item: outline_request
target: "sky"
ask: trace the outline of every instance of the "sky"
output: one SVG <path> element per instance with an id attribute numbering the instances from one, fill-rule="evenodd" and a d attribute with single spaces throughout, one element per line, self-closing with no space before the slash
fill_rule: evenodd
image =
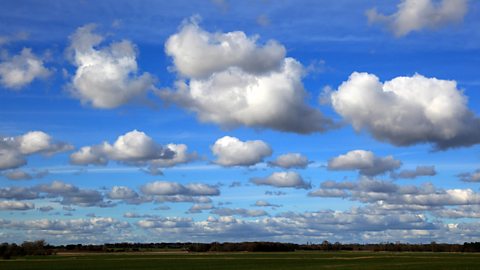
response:
<path id="1" fill-rule="evenodd" d="M 480 68 L 480 2 L 464 0 L 326 1 L 227 1 L 52 1 L 2 0 L 0 12 L 0 243 L 43 239 L 53 244 L 132 242 L 152 242 L 275 241 L 300 243 L 324 241 L 350 243 L 404 242 L 415 243 L 443 242 L 456 243 L 480 241 Z"/>

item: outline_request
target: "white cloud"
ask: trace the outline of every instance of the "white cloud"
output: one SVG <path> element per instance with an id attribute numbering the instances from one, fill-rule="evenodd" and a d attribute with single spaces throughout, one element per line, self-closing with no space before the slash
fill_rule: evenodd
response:
<path id="1" fill-rule="evenodd" d="M 328 161 L 328 170 L 358 170 L 362 174 L 371 176 L 380 174 L 397 169 L 401 166 L 401 162 L 399 160 L 395 160 L 392 156 L 380 157 L 375 156 L 373 152 L 369 151 L 361 150 L 354 150 L 334 158 Z"/>
<path id="2" fill-rule="evenodd" d="M 31 131 L 15 137 L 0 137 L 0 170 L 14 169 L 24 165 L 27 163 L 27 156 L 35 154 L 42 154 L 48 156 L 61 152 L 72 150 L 74 146 L 63 142 L 54 141 L 52 137 L 44 132 L 40 131 Z"/>
<path id="3" fill-rule="evenodd" d="M 72 94 L 84 103 L 88 103 L 97 108 L 111 109 L 122 105 L 132 101 L 141 99 L 153 85 L 154 79 L 149 73 L 138 74 L 138 66 L 136 60 L 137 53 L 135 45 L 127 40 L 111 43 L 108 47 L 98 48 L 99 44 L 103 41 L 103 37 L 93 32 L 95 25 L 90 24 L 79 28 L 76 31 L 70 38 L 71 43 L 69 49 L 72 55 L 72 62 L 77 68 L 76 72 L 72 80 L 71 87 Z"/>
<path id="4" fill-rule="evenodd" d="M 248 73 L 257 74 L 265 73 L 278 69 L 282 66 L 285 56 L 286 50 L 283 46 L 272 40 L 268 41 L 264 46 L 257 45 L 258 36 L 248 37 L 244 32 L 238 31 L 226 33 L 210 33 L 203 30 L 194 22 L 186 22 L 181 28 L 179 32 L 169 37 L 165 44 L 165 48 L 166 54 L 172 57 L 177 71 L 183 75 L 190 78 L 206 78 L 214 73 L 222 71 L 230 67 L 236 67 Z"/>
<path id="5" fill-rule="evenodd" d="M 17 201 L 0 201 L 0 210 L 27 210 L 34 209 L 35 207 L 35 205 L 33 203 Z"/>
<path id="6" fill-rule="evenodd" d="M 310 162 L 307 157 L 304 156 L 298 153 L 289 153 L 282 155 L 278 156 L 276 160 L 269 162 L 269 165 L 279 167 L 286 169 L 293 169 L 291 168 L 303 169 L 307 167 Z"/>
<path id="7" fill-rule="evenodd" d="M 480 121 L 467 106 L 467 98 L 457 87 L 456 82 L 425 77 L 417 74 L 411 77 L 398 77 L 384 83 L 380 82 L 377 76 L 371 74 L 353 72 L 347 81 L 343 82 L 336 91 L 331 94 L 332 104 L 334 108 L 347 122 L 351 123 L 356 131 L 366 130 L 379 140 L 388 142 L 398 146 L 404 146 L 422 143 L 432 143 L 438 149 L 445 149 L 450 147 L 469 146 L 480 142 Z"/>
<path id="8" fill-rule="evenodd" d="M 426 29 L 434 29 L 443 26 L 447 24 L 461 21 L 467 12 L 468 10 L 468 0 L 443 0 L 439 3 L 431 0 L 402 0 L 398 5 L 398 9 L 394 14 L 388 15 L 379 14 L 376 9 L 369 9 L 366 13 L 369 23 L 380 23 L 386 25 L 397 37 L 404 36 L 411 32 Z"/>
<path id="9" fill-rule="evenodd" d="M 10 180 L 30 180 L 36 178 L 42 178 L 48 174 L 48 170 L 38 171 L 33 174 L 31 174 L 22 170 L 16 169 L 14 170 L 10 170 L 3 173 L 3 176 Z"/>
<path id="10" fill-rule="evenodd" d="M 141 187 L 141 191 L 147 195 L 169 196 L 176 195 L 199 196 L 216 196 L 221 193 L 217 187 L 205 184 L 198 183 L 194 183 L 185 185 L 175 182 L 160 181 L 156 181 L 145 184 Z"/>
<path id="11" fill-rule="evenodd" d="M 177 81 L 175 90 L 163 90 L 157 92 L 160 97 L 166 101 L 175 103 L 196 113 L 201 122 L 212 122 L 226 128 L 233 128 L 241 125 L 259 128 L 269 128 L 282 131 L 302 133 L 309 133 L 326 130 L 333 126 L 332 121 L 324 117 L 321 112 L 309 106 L 304 102 L 307 95 L 301 80 L 305 72 L 301 64 L 292 58 L 285 58 L 285 49 L 280 45 L 272 41 L 263 46 L 256 45 L 256 38 L 249 38 L 242 32 L 219 33 L 213 34 L 204 31 L 194 23 L 187 23 L 181 28 L 180 32 L 170 37 L 166 44 L 166 53 L 172 57 L 177 71 L 187 77 L 187 81 Z"/>
<path id="12" fill-rule="evenodd" d="M 38 78 L 43 79 L 47 78 L 53 71 L 45 67 L 42 59 L 33 54 L 30 48 L 24 48 L 20 53 L 20 54 L 9 57 L 0 63 L 0 84 L 7 88 L 17 90 L 29 84 L 34 80 Z"/>
<path id="13" fill-rule="evenodd" d="M 256 164 L 262 162 L 264 158 L 269 156 L 272 154 L 272 150 L 270 146 L 261 140 L 247 141 L 241 141 L 237 138 L 228 136 L 224 136 L 216 141 L 215 143 L 211 148 L 212 152 L 217 158 L 214 162 L 220 165 L 228 167 L 231 166 L 251 166 Z"/>
<path id="14" fill-rule="evenodd" d="M 110 160 L 133 165 L 149 165 L 152 167 L 170 167 L 197 159 L 198 157 L 196 153 L 187 153 L 188 147 L 183 144 L 168 144 L 166 147 L 156 143 L 153 139 L 143 132 L 134 130 L 123 135 L 119 136 L 113 144 L 107 142 L 97 145 L 89 146 L 85 146 L 76 152 L 70 155 L 70 163 L 78 165 L 106 165 Z"/>
<path id="15" fill-rule="evenodd" d="M 256 185 L 267 185 L 276 187 L 283 188 L 289 187 L 299 189 L 311 189 L 311 183 L 306 183 L 303 179 L 298 173 L 289 171 L 290 172 L 273 172 L 270 176 L 263 178 L 253 178 L 249 180 Z"/>
<path id="16" fill-rule="evenodd" d="M 393 173 L 390 175 L 394 178 L 400 178 L 411 179 L 416 178 L 422 176 L 435 176 L 437 173 L 435 169 L 435 166 L 418 166 L 413 170 L 403 170 L 397 173 Z"/>

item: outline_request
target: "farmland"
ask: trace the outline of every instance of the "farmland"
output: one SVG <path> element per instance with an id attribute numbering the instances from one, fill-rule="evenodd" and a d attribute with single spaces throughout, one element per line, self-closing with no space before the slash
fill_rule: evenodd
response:
<path id="1" fill-rule="evenodd" d="M 284 253 L 251 253 L 247 252 L 237 253 L 192 253 L 170 252 L 146 252 L 109 254 L 101 253 L 61 253 L 51 256 L 30 256 L 8 260 L 0 260 L 0 269 L 5 270 L 13 269 L 17 270 L 26 269 L 100 269 L 104 270 L 113 269 L 166 269 L 170 270 L 193 269 L 199 270 L 204 269 L 234 269 L 238 270 L 249 269 L 356 269 L 480 269 L 480 254 L 474 253 L 453 253 L 405 252 L 401 253 L 385 252 L 339 252 L 299 251 Z"/>

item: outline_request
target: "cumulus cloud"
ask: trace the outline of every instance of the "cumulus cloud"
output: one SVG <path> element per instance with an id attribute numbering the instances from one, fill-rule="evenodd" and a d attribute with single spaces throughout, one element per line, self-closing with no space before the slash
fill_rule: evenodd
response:
<path id="1" fill-rule="evenodd" d="M 350 75 L 349 79 L 341 84 L 338 89 L 331 94 L 332 104 L 334 108 L 347 122 L 351 123 L 356 131 L 367 130 L 378 140 L 388 142 L 398 146 L 406 146 L 421 143 L 432 143 L 436 149 L 445 149 L 453 147 L 469 146 L 480 142 L 480 121 L 467 106 L 467 97 L 457 87 L 456 82 L 425 77 L 417 74 L 411 77 L 398 77 L 384 83 L 380 82 L 378 77 L 372 74 L 355 72 Z"/>
<path id="2" fill-rule="evenodd" d="M 125 186 L 113 186 L 109 192 L 107 193 L 107 197 L 111 199 L 122 200 L 129 200 L 138 198 L 139 196 L 137 192 L 130 188 Z"/>
<path id="3" fill-rule="evenodd" d="M 216 141 L 211 148 L 212 152 L 218 159 L 214 162 L 217 164 L 228 167 L 233 166 L 251 166 L 263 161 L 264 158 L 269 156 L 273 153 L 271 147 L 266 143 L 260 140 L 248 141 L 242 141 L 237 138 L 228 136 L 224 136 Z"/>
<path id="4" fill-rule="evenodd" d="M 156 181 L 145 184 L 141 188 L 142 192 L 147 195 L 170 196 L 175 195 L 198 196 L 216 196 L 220 194 L 220 192 L 218 188 L 214 186 L 205 184 L 197 183 L 193 183 L 185 185 L 175 182 L 160 181 Z"/>
<path id="5" fill-rule="evenodd" d="M 307 167 L 310 162 L 307 157 L 306 157 L 299 153 L 289 153 L 282 155 L 278 156 L 276 160 L 268 162 L 269 165 L 272 166 L 280 167 L 286 169 L 290 169 L 294 168 L 299 169 L 303 169 Z"/>
<path id="6" fill-rule="evenodd" d="M 153 76 L 148 73 L 138 74 L 138 67 L 136 59 L 137 55 L 137 50 L 134 44 L 127 40 L 112 43 L 108 46 L 100 48 L 99 47 L 105 37 L 94 33 L 95 25 L 89 24 L 77 29 L 75 33 L 70 36 L 70 46 L 68 50 L 71 54 L 72 63 L 77 67 L 76 73 L 72 79 L 71 86 L 72 94 L 83 102 L 97 108 L 108 109 L 115 108 L 132 101 L 141 99 L 153 85 L 154 80 Z"/>
<path id="7" fill-rule="evenodd" d="M 307 95 L 302 83 L 302 78 L 305 72 L 301 64 L 293 58 L 285 58 L 285 48 L 281 45 L 274 41 L 268 41 L 264 46 L 257 44 L 257 37 L 247 37 L 244 32 L 210 33 L 202 30 L 194 21 L 183 25 L 178 33 L 171 36 L 166 43 L 166 53 L 173 58 L 176 71 L 187 79 L 177 81 L 174 90 L 165 90 L 157 92 L 160 97 L 167 102 L 173 102 L 194 112 L 202 122 L 213 122 L 225 128 L 231 128 L 239 126 L 246 126 L 258 128 L 268 128 L 283 131 L 301 133 L 309 133 L 323 131 L 333 127 L 332 121 L 324 117 L 321 112 L 304 103 Z"/>
<path id="8" fill-rule="evenodd" d="M 187 210 L 187 213 L 201 213 L 205 210 L 209 210 L 214 209 L 214 207 L 213 205 L 209 203 L 205 204 L 196 204 L 198 203 L 194 204 Z"/>
<path id="9" fill-rule="evenodd" d="M 0 201 L 0 210 L 22 210 L 20 211 L 34 209 L 35 207 L 35 205 L 34 204 L 29 202 L 15 201 Z"/>
<path id="10" fill-rule="evenodd" d="M 44 79 L 51 75 L 52 71 L 44 66 L 44 63 L 42 59 L 33 54 L 30 48 L 25 48 L 18 54 L 7 58 L 0 62 L 0 84 L 9 89 L 17 90 L 29 84 L 34 80 L 38 78 L 40 79 Z"/>
<path id="11" fill-rule="evenodd" d="M 117 239 L 126 240 L 123 236 L 129 234 L 130 223 L 119 221 L 110 217 L 95 217 L 86 219 L 64 219 L 60 220 L 56 219 L 51 220 L 47 219 L 19 220 L 20 221 L 13 220 L 9 221 L 0 219 L 0 228 L 12 230 L 10 229 L 18 230 L 22 232 L 23 237 L 31 238 L 39 237 L 46 240 L 50 243 L 63 243 L 67 242 L 82 243 L 98 243 L 113 242 Z"/>
<path id="12" fill-rule="evenodd" d="M 261 207 L 281 207 L 281 205 L 269 203 L 269 202 L 262 200 L 257 200 L 254 205 L 254 206 Z"/>
<path id="13" fill-rule="evenodd" d="M 104 201 L 104 197 L 99 191 L 91 189 L 83 189 L 78 187 L 71 184 L 60 181 L 54 181 L 49 184 L 43 184 L 35 186 L 29 189 L 33 192 L 42 193 L 47 194 L 47 197 L 54 198 L 60 197 L 62 199 L 58 202 L 64 205 L 69 206 L 74 205 L 84 207 L 92 207 L 96 206 L 101 207 L 109 207 L 113 206 L 109 203 Z"/>
<path id="14" fill-rule="evenodd" d="M 391 156 L 383 157 L 379 157 L 375 156 L 373 152 L 369 151 L 361 150 L 354 150 L 334 158 L 328 161 L 328 170 L 358 170 L 360 174 L 372 176 L 375 175 L 382 174 L 386 172 L 394 170 L 400 167 L 402 163 L 398 160 L 396 160 Z"/>
<path id="15" fill-rule="evenodd" d="M 457 206 L 480 205 L 480 194 L 470 189 L 443 189 L 435 187 L 430 183 L 426 183 L 418 187 L 409 185 L 407 186 L 401 186 L 389 181 L 384 181 L 366 177 L 362 177 L 358 182 L 339 182 L 329 181 L 322 183 L 320 189 L 309 193 L 309 196 L 329 197 L 329 192 L 332 197 L 342 197 L 365 203 L 375 204 L 380 207 L 386 209 L 430 210 L 447 206 Z"/>
<path id="16" fill-rule="evenodd" d="M 311 183 L 304 181 L 302 177 L 298 173 L 289 171 L 287 172 L 273 172 L 270 176 L 263 178 L 253 178 L 249 180 L 256 185 L 267 185 L 276 187 L 283 188 L 289 187 L 299 189 L 311 189 Z"/>
<path id="17" fill-rule="evenodd" d="M 26 164 L 27 162 L 26 158 L 30 155 L 37 154 L 42 154 L 48 156 L 50 156 L 60 152 L 72 150 L 74 146 L 63 142 L 54 141 L 52 137 L 46 133 L 41 131 L 31 131 L 15 137 L 0 137 L 0 170 L 13 169 L 20 167 Z"/>
<path id="18" fill-rule="evenodd" d="M 413 170 L 403 170 L 397 173 L 393 173 L 390 175 L 394 178 L 398 178 L 411 179 L 423 176 L 435 176 L 437 173 L 435 169 L 435 166 L 418 166 Z"/>
<path id="19" fill-rule="evenodd" d="M 390 15 L 379 14 L 375 8 L 367 10 L 366 14 L 370 24 L 379 23 L 388 27 L 397 37 L 404 36 L 411 32 L 426 29 L 435 29 L 448 24 L 461 21 L 464 17 L 468 10 L 468 0 L 442 0 L 441 2 L 437 2 L 434 0 L 403 0 L 397 5 L 398 10 L 394 13 Z"/>
<path id="20" fill-rule="evenodd" d="M 3 176 L 10 180 L 30 180 L 36 178 L 42 178 L 48 174 L 49 172 L 48 170 L 44 170 L 35 172 L 32 174 L 24 171 L 22 170 L 17 169 L 13 170 L 10 170 L 3 173 Z"/>
<path id="21" fill-rule="evenodd" d="M 188 147 L 183 144 L 168 144 L 166 147 L 156 143 L 153 139 L 143 132 L 134 130 L 123 135 L 119 136 L 115 142 L 111 144 L 106 141 L 99 145 L 87 146 L 82 147 L 77 152 L 70 154 L 70 163 L 77 165 L 105 165 L 111 160 L 127 164 L 136 165 L 148 165 L 155 168 L 162 167 L 170 167 L 197 159 L 198 157 L 196 153 L 187 153 Z"/>
<path id="22" fill-rule="evenodd" d="M 470 172 L 458 174 L 458 178 L 459 177 L 461 181 L 468 182 L 480 182 L 480 170 L 477 170 L 471 173 Z"/>

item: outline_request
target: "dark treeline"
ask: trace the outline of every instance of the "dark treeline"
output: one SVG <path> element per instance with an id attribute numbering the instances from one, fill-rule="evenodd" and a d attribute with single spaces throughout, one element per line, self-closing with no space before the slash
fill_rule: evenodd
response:
<path id="1" fill-rule="evenodd" d="M 332 243 L 325 241 L 319 244 L 315 244 L 311 243 L 305 244 L 281 243 L 277 242 L 231 242 L 219 243 L 219 242 L 207 243 L 119 243 L 95 245 L 84 245 L 80 244 L 72 245 L 49 245 L 43 240 L 29 242 L 24 242 L 19 245 L 6 243 L 0 244 L 0 256 L 5 259 L 22 256 L 35 255 L 51 255 L 60 252 L 131 252 L 169 250 L 191 252 L 274 252 L 305 251 L 370 251 L 409 252 L 480 252 L 480 242 L 475 242 L 460 244 L 450 244 L 434 242 L 427 244 L 390 243 L 368 244 L 350 244 Z"/>
<path id="2" fill-rule="evenodd" d="M 5 243 L 0 244 L 0 256 L 4 259 L 10 259 L 11 257 L 15 257 L 33 255 L 38 255 L 42 256 L 54 254 L 54 246 L 47 245 L 44 240 L 39 240 L 31 242 L 25 241 L 21 245 Z"/>

